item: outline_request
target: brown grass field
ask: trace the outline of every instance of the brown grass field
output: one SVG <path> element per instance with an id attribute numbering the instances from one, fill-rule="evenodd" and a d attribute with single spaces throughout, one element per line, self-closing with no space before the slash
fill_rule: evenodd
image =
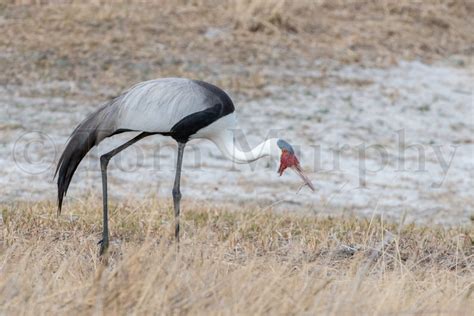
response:
<path id="1" fill-rule="evenodd" d="M 283 0 L 160 0 L 156 1 L 98 0 L 77 1 L 69 0 L 4 0 L 0 2 L 1 30 L 0 85 L 26 85 L 38 82 L 68 81 L 76 84 L 79 91 L 70 91 L 67 96 L 95 101 L 115 96 L 133 83 L 153 78 L 172 76 L 203 78 L 233 92 L 253 97 L 261 96 L 263 88 L 268 85 L 313 84 L 315 79 L 304 76 L 286 76 L 272 70 L 279 66 L 291 69 L 304 66 L 320 68 L 321 76 L 318 80 L 324 83 L 333 68 L 348 64 L 383 67 L 394 65 L 399 60 L 419 60 L 430 62 L 458 56 L 464 64 L 472 61 L 474 34 L 471 18 L 474 13 L 474 2 L 465 0 L 437 1 L 385 0 L 381 1 Z M 34 91 L 33 96 L 41 96 L 41 91 Z M 323 61 L 315 66 L 314 60 Z"/>
<path id="2" fill-rule="evenodd" d="M 100 202 L 93 198 L 71 205 L 58 219 L 54 203 L 22 203 L 2 209 L 3 224 L 0 245 L 0 314 L 20 315 L 61 314 L 100 314 L 109 315 L 132 314 L 279 314 L 348 314 L 470 315 L 474 307 L 474 264 L 472 227 L 451 229 L 387 223 L 381 218 L 362 219 L 348 218 L 317 218 L 313 216 L 298 216 L 290 213 L 276 214 L 268 210 L 241 210 L 237 212 L 213 206 L 185 204 L 181 245 L 178 253 L 172 238 L 173 219 L 171 205 L 151 199 L 125 202 L 112 207 L 111 221 L 112 245 L 106 260 L 99 260 L 97 243 L 101 230 Z"/>

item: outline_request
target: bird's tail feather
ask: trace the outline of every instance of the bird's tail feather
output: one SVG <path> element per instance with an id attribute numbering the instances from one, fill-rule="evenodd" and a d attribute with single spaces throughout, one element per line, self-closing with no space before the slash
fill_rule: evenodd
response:
<path id="1" fill-rule="evenodd" d="M 95 112 L 91 113 L 85 120 L 78 125 L 71 135 L 67 144 L 60 158 L 55 172 L 55 176 L 58 175 L 57 185 L 58 187 L 58 216 L 61 212 L 63 199 L 66 194 L 72 178 L 80 162 L 89 151 L 93 147 L 105 138 L 113 134 L 113 130 L 109 128 L 110 124 L 110 111 L 108 111 L 106 105 Z"/>

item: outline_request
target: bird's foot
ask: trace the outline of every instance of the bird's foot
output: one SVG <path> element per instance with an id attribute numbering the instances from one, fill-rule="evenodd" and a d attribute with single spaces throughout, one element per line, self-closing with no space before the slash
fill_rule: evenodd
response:
<path id="1" fill-rule="evenodd" d="M 100 256 L 104 255 L 108 248 L 109 244 L 109 243 L 108 239 L 104 239 L 100 240 L 97 244 L 99 245 L 100 243 L 100 249 L 99 256 Z"/>

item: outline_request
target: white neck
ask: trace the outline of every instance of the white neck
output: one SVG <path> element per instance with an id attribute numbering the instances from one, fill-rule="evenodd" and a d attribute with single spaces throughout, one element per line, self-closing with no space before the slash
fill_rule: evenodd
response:
<path id="1" fill-rule="evenodd" d="M 246 152 L 242 151 L 236 147 L 232 131 L 225 130 L 209 139 L 214 142 L 221 151 L 224 156 L 236 163 L 249 163 L 259 159 L 266 156 L 271 156 L 278 157 L 279 149 L 277 143 L 278 139 L 274 138 L 268 139 L 261 143 L 251 150 Z"/>

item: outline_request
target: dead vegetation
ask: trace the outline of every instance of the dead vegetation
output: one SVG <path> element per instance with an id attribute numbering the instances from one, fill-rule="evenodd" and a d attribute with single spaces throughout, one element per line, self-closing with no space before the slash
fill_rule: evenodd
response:
<path id="1" fill-rule="evenodd" d="M 306 69 L 319 69 L 323 80 L 330 69 L 339 65 L 356 63 L 369 66 L 389 66 L 400 60 L 420 59 L 427 62 L 455 57 L 455 62 L 463 66 L 472 56 L 474 38 L 471 19 L 474 9 L 472 1 L 347 1 L 229 0 L 225 1 L 205 0 L 173 1 L 167 0 L 147 2 L 137 1 L 111 1 L 14 0 L 5 2 L 0 8 L 0 48 L 3 52 L 0 56 L 0 85 L 27 85 L 32 83 L 66 81 L 71 83 L 71 89 L 65 93 L 82 97 L 113 96 L 135 82 L 163 76 L 184 76 L 208 80 L 230 90 L 258 96 L 266 85 L 305 84 L 308 78 L 304 75 Z M 291 69 L 295 75 L 288 75 L 287 69 Z"/>
<path id="2" fill-rule="evenodd" d="M 130 201 L 114 206 L 111 218 L 112 245 L 107 260 L 101 263 L 97 256 L 97 242 L 101 232 L 99 202 L 92 199 L 71 204 L 60 218 L 56 217 L 55 205 L 48 203 L 21 204 L 3 207 L 0 246 L 0 313 L 5 314 L 128 314 L 351 314 L 387 314 L 391 313 L 467 315 L 473 307 L 474 275 L 472 232 L 470 227 L 449 229 L 387 223 L 383 219 L 317 218 L 285 214 L 275 215 L 269 211 L 249 210 L 236 212 L 189 203 L 185 206 L 182 243 L 178 254 L 172 239 L 173 218 L 170 205 L 156 200 Z"/>

